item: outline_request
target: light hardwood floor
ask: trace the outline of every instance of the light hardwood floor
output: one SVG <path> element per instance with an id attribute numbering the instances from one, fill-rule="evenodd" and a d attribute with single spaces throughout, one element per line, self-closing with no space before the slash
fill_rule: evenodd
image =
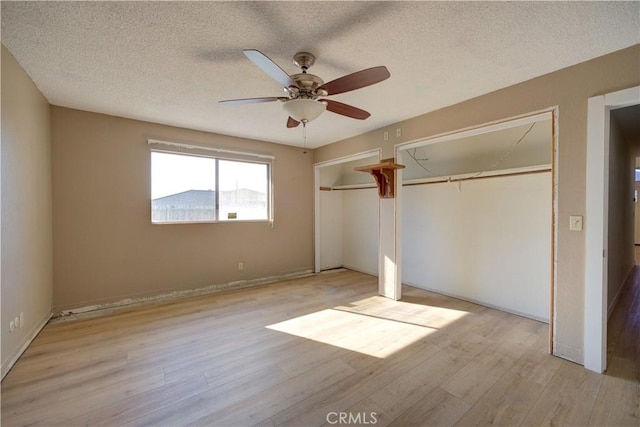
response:
<path id="1" fill-rule="evenodd" d="M 395 302 L 376 295 L 376 278 L 347 270 L 261 286 L 124 309 L 104 317 L 55 323 L 45 328 L 2 382 L 2 426 L 151 425 L 262 426 L 330 426 L 342 420 L 377 426 L 460 425 L 640 425 L 639 335 L 640 327 L 640 274 L 635 274 L 610 322 L 609 370 L 606 375 L 595 374 L 578 365 L 547 354 L 548 325 L 542 323 L 406 286 L 403 301 Z"/>

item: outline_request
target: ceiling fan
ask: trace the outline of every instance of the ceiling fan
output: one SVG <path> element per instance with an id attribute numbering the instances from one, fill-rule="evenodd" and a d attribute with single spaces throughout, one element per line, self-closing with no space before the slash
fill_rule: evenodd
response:
<path id="1" fill-rule="evenodd" d="M 297 74 L 289 75 L 267 56 L 255 49 L 246 49 L 242 52 L 258 67 L 283 86 L 286 96 L 237 99 L 218 101 L 226 105 L 235 105 L 279 101 L 283 102 L 283 108 L 289 116 L 287 123 L 288 128 L 297 127 L 301 122 L 304 126 L 309 122 L 321 115 L 325 110 L 351 118 L 363 120 L 370 116 L 369 112 L 344 103 L 322 98 L 326 96 L 339 94 L 358 89 L 378 83 L 390 77 L 388 69 L 384 66 L 379 66 L 359 71 L 339 78 L 326 83 L 318 76 L 306 72 L 315 62 L 315 56 L 307 52 L 299 52 L 294 55 L 294 64 L 303 71 Z"/>

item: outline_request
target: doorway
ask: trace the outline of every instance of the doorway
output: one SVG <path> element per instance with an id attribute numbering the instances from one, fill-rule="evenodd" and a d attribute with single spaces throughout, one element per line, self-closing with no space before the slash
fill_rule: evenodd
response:
<path id="1" fill-rule="evenodd" d="M 634 178 L 634 195 L 633 199 L 635 207 L 634 208 L 634 244 L 636 248 L 636 252 L 640 251 L 640 199 L 639 201 L 640 193 L 640 157 L 636 157 L 635 163 Z M 636 258 L 636 264 L 640 263 L 637 256 Z"/>
<path id="2" fill-rule="evenodd" d="M 549 323 L 549 352 L 552 352 L 554 315 L 555 269 L 555 250 L 557 239 L 556 185 L 557 127 L 557 109 L 549 109 L 479 127 L 407 143 L 396 147 L 397 162 L 407 166 L 402 171 L 402 190 L 398 198 L 402 235 L 402 282 Z"/>
<path id="3" fill-rule="evenodd" d="M 314 268 L 315 272 L 343 267 L 373 275 L 378 275 L 378 203 L 377 192 L 369 175 L 355 171 L 354 167 L 372 163 L 378 163 L 380 158 L 380 150 L 373 150 L 314 165 L 315 233 L 315 257 Z"/>
<path id="4" fill-rule="evenodd" d="M 607 325 L 610 297 L 609 292 L 610 242 L 610 182 L 612 178 L 610 168 L 611 140 L 611 111 L 640 104 L 640 86 L 590 98 L 588 102 L 587 143 L 586 216 L 589 220 L 586 231 L 584 325 L 584 368 L 600 373 L 606 371 L 607 361 Z"/>

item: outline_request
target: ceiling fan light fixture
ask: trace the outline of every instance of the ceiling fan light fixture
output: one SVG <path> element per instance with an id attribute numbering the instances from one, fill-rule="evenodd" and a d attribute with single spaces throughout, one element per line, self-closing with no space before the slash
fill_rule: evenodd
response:
<path id="1" fill-rule="evenodd" d="M 302 69 L 302 73 L 290 75 L 268 57 L 256 49 L 244 49 L 244 55 L 274 80 L 281 84 L 286 96 L 282 97 L 266 97 L 223 100 L 218 102 L 225 105 L 233 105 L 279 101 L 283 102 L 283 109 L 289 117 L 286 123 L 287 128 L 295 128 L 302 123 L 304 128 L 307 123 L 316 119 L 326 110 L 332 113 L 359 120 L 363 120 L 369 117 L 370 113 L 350 105 L 326 99 L 317 99 L 332 95 L 341 94 L 376 84 L 390 77 L 388 69 L 384 66 L 373 67 L 343 76 L 326 83 L 319 77 L 306 71 L 315 63 L 315 57 L 309 52 L 298 52 L 294 57 L 294 63 Z"/>
<path id="2" fill-rule="evenodd" d="M 307 123 L 319 117 L 326 109 L 326 105 L 323 103 L 313 99 L 303 98 L 288 100 L 283 105 L 284 111 L 292 118 L 302 123 Z"/>

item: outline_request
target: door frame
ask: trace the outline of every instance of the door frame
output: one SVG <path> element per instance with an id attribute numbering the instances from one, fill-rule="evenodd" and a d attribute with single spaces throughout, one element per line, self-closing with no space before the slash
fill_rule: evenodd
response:
<path id="1" fill-rule="evenodd" d="M 586 184 L 585 271 L 584 314 L 584 368 L 600 373 L 605 372 L 607 365 L 607 308 L 608 242 L 609 153 L 609 127 L 611 110 L 640 104 L 640 86 L 588 98 L 587 135 Z"/>

